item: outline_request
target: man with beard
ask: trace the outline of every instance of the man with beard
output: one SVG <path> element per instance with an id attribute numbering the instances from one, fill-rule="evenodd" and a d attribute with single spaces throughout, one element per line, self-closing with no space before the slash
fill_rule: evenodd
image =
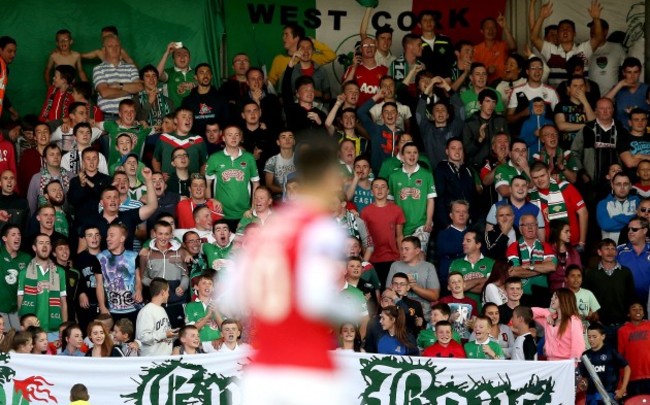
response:
<path id="1" fill-rule="evenodd" d="M 48 333 L 48 340 L 58 340 L 59 326 L 67 320 L 66 283 L 64 271 L 50 260 L 52 246 L 49 235 L 39 233 L 33 240 L 32 247 L 36 257 L 29 262 L 26 270 L 20 273 L 17 295 L 17 304 L 20 316 L 30 313 L 36 315 L 42 329 Z"/>
<path id="2" fill-rule="evenodd" d="M 200 63 L 195 69 L 197 83 L 197 87 L 191 90 L 190 94 L 182 100 L 182 108 L 193 112 L 194 118 L 191 133 L 198 134 L 205 134 L 205 127 L 207 122 L 216 120 L 221 126 L 225 126 L 228 121 L 228 103 L 219 93 L 217 89 L 212 84 L 212 70 L 210 65 L 206 63 Z"/>
<path id="3" fill-rule="evenodd" d="M 30 255 L 19 250 L 20 248 L 22 236 L 20 226 L 13 224 L 6 224 L 2 229 L 2 239 L 3 245 L 0 249 L 0 294 L 3 298 L 0 302 L 0 314 L 5 320 L 7 329 L 12 328 L 18 330 L 20 327 L 18 313 L 17 298 L 18 280 L 20 273 L 24 272 L 31 259 Z"/>
<path id="4" fill-rule="evenodd" d="M 25 229 L 25 225 L 29 216 L 29 210 L 27 204 L 27 200 L 15 193 L 16 180 L 16 176 L 11 170 L 7 169 L 0 174 L 0 225 L 4 225 L 5 223 L 18 225 L 21 229 Z"/>

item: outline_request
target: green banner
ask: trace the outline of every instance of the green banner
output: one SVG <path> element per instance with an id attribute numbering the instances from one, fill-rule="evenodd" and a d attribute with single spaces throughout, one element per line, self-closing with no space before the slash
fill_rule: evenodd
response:
<path id="1" fill-rule="evenodd" d="M 81 0 L 0 0 L 2 15 L 0 35 L 8 35 L 17 40 L 17 55 L 13 63 L 9 65 L 10 73 L 7 93 L 18 112 L 22 115 L 39 112 L 46 95 L 46 86 L 43 73 L 50 53 L 55 49 L 55 33 L 62 28 L 72 32 L 74 42 L 72 49 L 79 52 L 87 52 L 101 47 L 100 31 L 103 26 L 113 25 L 118 28 L 122 45 L 134 59 L 139 67 L 149 64 L 157 65 L 168 44 L 173 41 L 180 41 L 190 49 L 192 67 L 203 61 L 213 65 L 215 83 L 219 83 L 219 53 L 221 37 L 224 31 L 222 21 L 222 0 L 150 0 L 134 1 L 114 0 L 105 2 Z M 84 61 L 84 69 L 90 80 L 93 67 L 101 61 Z M 172 66 L 170 57 L 167 65 Z"/>

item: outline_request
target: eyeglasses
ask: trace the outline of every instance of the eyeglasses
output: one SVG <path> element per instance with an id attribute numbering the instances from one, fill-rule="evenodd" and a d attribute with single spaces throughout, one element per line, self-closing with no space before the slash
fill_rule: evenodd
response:
<path id="1" fill-rule="evenodd" d="M 180 158 L 188 158 L 189 155 L 186 153 L 182 153 L 184 154 L 178 154 L 174 156 L 173 155 L 173 160 Z"/>
<path id="2" fill-rule="evenodd" d="M 646 228 L 636 227 L 629 227 L 628 232 L 632 232 L 635 233 L 639 231 L 640 230 L 645 229 Z"/>
<path id="3" fill-rule="evenodd" d="M 360 47 L 365 48 L 376 48 L 376 45 L 372 44 L 364 44 Z"/>
<path id="4" fill-rule="evenodd" d="M 650 212 L 650 208 L 646 208 L 643 207 L 638 209 L 641 211 L 639 212 L 646 213 Z"/>
<path id="5" fill-rule="evenodd" d="M 406 282 L 394 282 L 391 284 L 398 287 L 407 286 L 410 284 Z"/>
<path id="6" fill-rule="evenodd" d="M 190 240 L 188 240 L 187 239 L 186 244 L 192 244 L 199 243 L 202 241 L 199 239 L 194 239 Z"/>

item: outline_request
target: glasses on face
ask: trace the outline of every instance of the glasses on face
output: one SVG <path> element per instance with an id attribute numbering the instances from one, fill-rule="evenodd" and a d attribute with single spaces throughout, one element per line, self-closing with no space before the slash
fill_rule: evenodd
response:
<path id="1" fill-rule="evenodd" d="M 199 243 L 202 241 L 199 239 L 190 239 L 192 240 L 187 240 L 186 243 L 189 244 L 194 244 Z"/>
<path id="2" fill-rule="evenodd" d="M 406 286 L 410 283 L 404 282 L 393 282 L 392 285 L 399 287 Z"/>
<path id="3" fill-rule="evenodd" d="M 376 48 L 376 45 L 372 44 L 366 44 L 362 45 L 362 48 Z"/>
<path id="4" fill-rule="evenodd" d="M 184 154 L 178 154 L 173 157 L 173 160 L 180 158 L 188 158 L 189 155 L 186 153 L 182 153 Z"/>
<path id="5" fill-rule="evenodd" d="M 649 208 L 641 207 L 643 208 L 639 208 L 640 212 L 645 213 L 646 213 L 650 212 L 650 208 Z"/>
<path id="6" fill-rule="evenodd" d="M 632 232 L 635 233 L 643 229 L 644 229 L 646 228 L 636 227 L 629 227 L 628 232 Z"/>

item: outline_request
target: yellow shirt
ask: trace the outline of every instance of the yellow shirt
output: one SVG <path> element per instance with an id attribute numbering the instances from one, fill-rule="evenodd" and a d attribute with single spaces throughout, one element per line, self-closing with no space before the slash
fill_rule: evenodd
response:
<path id="1" fill-rule="evenodd" d="M 278 91 L 281 87 L 280 80 L 291 58 L 289 55 L 284 54 L 280 54 L 275 56 L 268 74 L 268 78 Z M 311 60 L 319 65 L 324 65 L 332 61 L 336 58 L 335 52 L 326 44 L 316 40 L 313 40 L 314 46 L 314 52 Z"/>

